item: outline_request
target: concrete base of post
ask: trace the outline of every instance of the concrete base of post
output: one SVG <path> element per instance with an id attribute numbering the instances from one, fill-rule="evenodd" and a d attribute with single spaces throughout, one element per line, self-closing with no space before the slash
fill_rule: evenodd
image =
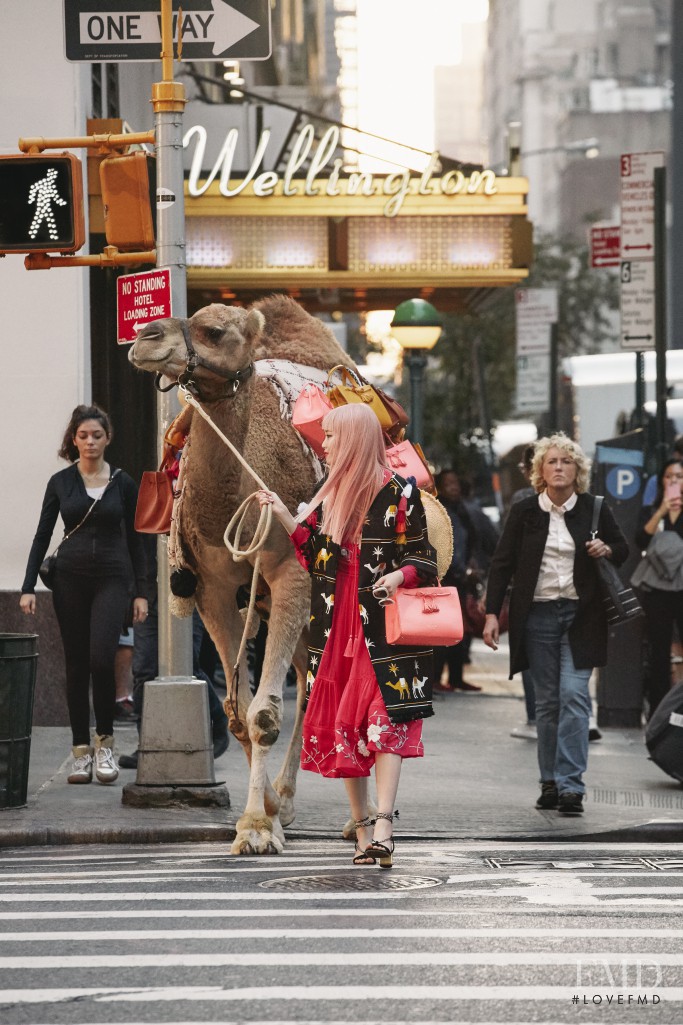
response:
<path id="1" fill-rule="evenodd" d="M 168 677 L 145 683 L 136 783 L 138 786 L 195 787 L 212 787 L 216 785 L 207 688 L 206 682 L 187 677 Z"/>
<path id="2" fill-rule="evenodd" d="M 230 808 L 229 792 L 223 782 L 212 786 L 174 786 L 142 785 L 132 783 L 124 786 L 122 792 L 122 803 L 127 806 L 138 808 L 163 808 L 186 807 L 209 808 Z"/>

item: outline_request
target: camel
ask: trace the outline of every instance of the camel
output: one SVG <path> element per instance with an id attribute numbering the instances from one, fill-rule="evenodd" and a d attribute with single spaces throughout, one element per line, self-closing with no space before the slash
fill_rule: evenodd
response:
<path id="1" fill-rule="evenodd" d="M 387 686 L 398 691 L 400 700 L 404 700 L 405 698 L 410 696 L 410 688 L 405 678 L 399 678 L 396 683 L 387 680 Z"/>
<path id="2" fill-rule="evenodd" d="M 140 329 L 128 357 L 135 367 L 176 380 L 191 377 L 199 402 L 260 477 L 294 510 L 311 496 L 316 478 L 314 464 L 290 422 L 282 417 L 279 396 L 269 381 L 248 369 L 255 360 L 281 359 L 325 372 L 338 363 L 354 368 L 328 328 L 287 297 L 273 296 L 257 302 L 248 310 L 213 303 L 186 320 L 172 318 L 156 321 Z M 254 700 L 245 682 L 238 687 L 236 707 L 227 701 L 230 730 L 243 746 L 250 768 L 248 803 L 238 821 L 232 854 L 274 854 L 284 850 L 284 827 L 293 820 L 307 670 L 307 635 L 310 612 L 310 582 L 284 529 L 274 520 L 262 552 L 260 573 L 270 592 L 258 607 L 270 625 L 260 686 Z M 234 562 L 223 542 L 224 529 L 243 500 L 257 489 L 255 482 L 201 416 L 192 409 L 190 434 L 183 457 L 183 492 L 177 513 L 178 538 L 184 562 L 197 576 L 196 604 L 227 671 L 234 665 L 244 626 L 235 599 L 238 587 L 251 581 L 251 568 L 247 562 Z M 297 713 L 293 734 L 279 775 L 271 785 L 267 771 L 268 755 L 280 732 L 283 711 L 282 688 L 289 663 L 297 669 Z M 258 502 L 251 503 L 240 546 L 249 546 L 258 520 Z M 245 656 L 240 665 L 241 681 L 248 680 Z M 197 358 L 189 366 L 188 338 Z"/>
<path id="3" fill-rule="evenodd" d="M 325 569 L 328 562 L 332 556 L 332 553 L 327 551 L 324 547 L 318 553 L 316 557 L 315 564 L 316 569 L 322 561 L 323 569 Z"/>

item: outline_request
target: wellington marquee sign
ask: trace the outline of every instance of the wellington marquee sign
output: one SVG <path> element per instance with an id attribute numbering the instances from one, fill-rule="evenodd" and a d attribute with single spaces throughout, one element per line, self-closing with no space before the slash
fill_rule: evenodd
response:
<path id="1" fill-rule="evenodd" d="M 182 143 L 186 149 L 195 144 L 189 173 L 188 190 L 190 197 L 201 197 L 218 178 L 220 194 L 227 198 L 237 196 L 250 186 L 255 197 L 307 195 L 311 196 L 324 195 L 330 197 L 346 195 L 387 196 L 382 213 L 390 219 L 399 213 L 408 194 L 454 196 L 479 194 L 487 196 L 497 195 L 498 189 L 495 173 L 489 169 L 472 172 L 468 177 L 461 170 L 450 170 L 439 176 L 439 153 L 433 153 L 421 175 L 417 178 L 407 167 L 387 175 L 376 176 L 369 172 L 354 172 L 342 177 L 343 159 L 332 157 L 340 145 L 340 129 L 333 125 L 319 140 L 315 141 L 313 125 L 304 126 L 296 137 L 283 174 L 271 170 L 259 171 L 270 139 L 270 130 L 263 131 L 250 166 L 244 178 L 232 182 L 231 176 L 238 140 L 238 129 L 232 128 L 228 133 L 214 166 L 205 178 L 203 170 L 207 141 L 207 131 L 202 125 L 195 125 L 186 132 Z M 308 169 L 304 177 L 295 177 L 308 161 Z"/>

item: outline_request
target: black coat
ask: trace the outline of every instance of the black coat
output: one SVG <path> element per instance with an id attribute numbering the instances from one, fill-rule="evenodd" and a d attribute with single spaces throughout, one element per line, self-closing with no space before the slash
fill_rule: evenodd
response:
<path id="1" fill-rule="evenodd" d="M 381 576 L 397 568 L 412 566 L 416 568 L 423 586 L 437 582 L 436 554 L 428 539 L 425 514 L 419 490 L 415 487 L 409 500 L 404 544 L 398 545 L 395 524 L 397 506 L 406 482 L 395 474 L 380 490 L 369 509 L 361 534 L 358 591 L 358 599 L 364 637 L 388 715 L 393 722 L 404 722 L 431 716 L 432 648 L 389 645 L 386 638 L 384 609 L 372 592 L 373 583 Z M 308 521 L 301 524 L 308 532 L 308 539 L 301 547 L 301 553 L 312 578 L 308 684 L 311 689 L 330 632 L 340 548 Z"/>
<path id="2" fill-rule="evenodd" d="M 525 629 L 539 575 L 550 523 L 550 514 L 540 508 L 537 494 L 512 506 L 491 564 L 488 581 L 486 608 L 487 613 L 499 615 L 508 586 L 512 580 L 509 622 L 510 648 L 510 676 L 529 667 L 525 644 Z M 607 624 L 595 561 L 586 551 L 585 544 L 590 538 L 594 495 L 580 494 L 574 507 L 565 514 L 566 526 L 575 543 L 575 555 L 573 579 L 579 602 L 575 618 L 569 630 L 569 640 L 575 666 L 580 670 L 605 665 L 607 653 Z M 612 561 L 617 567 L 627 559 L 628 544 L 607 504 L 603 502 L 598 527 L 599 538 L 612 548 Z"/>
<path id="3" fill-rule="evenodd" d="M 109 482 L 104 493 L 87 519 L 59 549 L 57 567 L 70 573 L 92 576 L 109 575 L 134 579 L 134 597 L 147 597 L 146 566 L 142 536 L 135 531 L 134 521 L 138 489 L 131 476 L 120 470 Z M 57 518 L 61 513 L 65 535 L 77 527 L 94 500 L 88 496 L 79 468 L 75 464 L 51 476 L 47 485 L 39 522 L 29 555 L 22 593 L 34 593 L 39 567 L 47 552 Z"/>

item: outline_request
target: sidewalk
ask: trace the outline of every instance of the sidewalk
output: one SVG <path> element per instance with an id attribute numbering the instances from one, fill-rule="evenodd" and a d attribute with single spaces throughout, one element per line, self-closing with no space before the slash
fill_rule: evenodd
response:
<path id="1" fill-rule="evenodd" d="M 683 788 L 648 760 L 642 730 L 602 729 L 603 739 L 590 745 L 585 815 L 577 818 L 562 817 L 555 812 L 538 812 L 533 807 L 538 791 L 535 743 L 510 737 L 510 730 L 524 719 L 521 682 L 507 680 L 507 652 L 490 653 L 479 641 L 473 647 L 473 661 L 465 677 L 483 687 L 482 693 L 437 694 L 434 700 L 435 716 L 424 723 L 425 758 L 408 761 L 404 767 L 399 796 L 397 834 L 410 837 L 514 841 L 683 841 Z M 230 842 L 247 795 L 247 766 L 241 748 L 233 739 L 227 752 L 215 764 L 217 781 L 225 781 L 231 800 L 230 809 L 134 809 L 121 804 L 122 785 L 135 781 L 135 770 L 122 770 L 115 785 L 70 786 L 65 782 L 70 762 L 69 729 L 43 726 L 33 732 L 27 808 L 0 811 L 0 846 L 81 843 L 150 843 L 216 840 Z M 286 832 L 289 837 L 337 838 L 348 815 L 343 783 L 300 772 L 296 803 L 298 816 Z M 138 737 L 133 726 L 116 729 L 117 751 L 133 751 Z M 283 740 L 290 734 L 295 702 L 286 699 Z M 277 775 L 282 753 L 271 755 L 271 777 Z"/>

